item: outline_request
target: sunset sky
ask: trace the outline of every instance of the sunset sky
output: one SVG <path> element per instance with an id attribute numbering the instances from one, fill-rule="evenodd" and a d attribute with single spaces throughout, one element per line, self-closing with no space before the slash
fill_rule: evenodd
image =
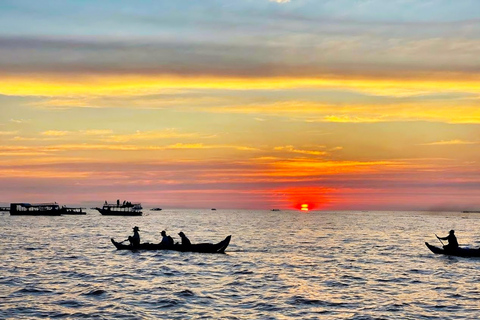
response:
<path id="1" fill-rule="evenodd" d="M 165 208 L 300 209 L 303 203 L 316 210 L 480 210 L 480 0 L 335 0 L 135 1 L 1 0 L 0 5 L 0 204 L 7 205 L 11 202 L 57 202 L 62 205 L 92 205 L 119 199 Z"/>

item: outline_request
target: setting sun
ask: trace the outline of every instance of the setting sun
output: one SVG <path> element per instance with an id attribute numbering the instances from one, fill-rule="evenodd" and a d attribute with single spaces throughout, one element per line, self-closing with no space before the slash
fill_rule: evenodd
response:
<path id="1" fill-rule="evenodd" d="M 304 211 L 308 211 L 309 209 L 308 204 L 302 204 L 301 206 L 301 210 Z"/>

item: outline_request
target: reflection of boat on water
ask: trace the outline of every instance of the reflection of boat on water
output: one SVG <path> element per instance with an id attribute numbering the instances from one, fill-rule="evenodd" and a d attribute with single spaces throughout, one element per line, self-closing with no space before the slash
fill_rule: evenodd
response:
<path id="1" fill-rule="evenodd" d="M 225 253 L 225 250 L 228 246 L 232 236 L 227 236 L 224 240 L 220 242 L 215 244 L 207 243 L 193 244 L 188 246 L 184 246 L 180 244 L 176 244 L 172 246 L 165 246 L 160 244 L 146 243 L 139 244 L 139 245 L 134 247 L 130 245 L 122 244 L 121 242 L 117 242 L 113 239 L 110 240 L 115 246 L 119 250 L 133 250 L 131 251 L 140 250 L 169 250 L 185 252 L 213 253 Z"/>
<path id="2" fill-rule="evenodd" d="M 84 211 L 82 210 L 86 208 L 76 207 L 70 207 L 62 206 L 61 209 L 61 214 L 64 215 L 86 215 L 86 211 Z"/>
<path id="3" fill-rule="evenodd" d="M 61 211 L 59 205 L 56 203 L 42 203 L 38 204 L 22 203 L 11 203 L 10 208 L 10 215 L 18 215 L 41 216 L 60 216 L 62 212 Z"/>
<path id="4" fill-rule="evenodd" d="M 480 249 L 466 248 L 459 247 L 455 249 L 451 250 L 446 250 L 442 248 L 428 244 L 430 243 L 425 242 L 425 244 L 433 253 L 453 256 L 466 257 L 480 257 Z"/>
<path id="5" fill-rule="evenodd" d="M 117 216 L 140 216 L 143 214 L 141 210 L 143 209 L 140 203 L 133 203 L 124 201 L 121 205 L 118 199 L 116 204 L 110 204 L 106 202 L 105 203 L 102 208 L 96 207 L 95 209 L 99 211 L 102 215 Z"/>
<path id="6" fill-rule="evenodd" d="M 163 209 L 161 208 L 152 208 L 149 210 L 154 211 L 160 211 Z"/>

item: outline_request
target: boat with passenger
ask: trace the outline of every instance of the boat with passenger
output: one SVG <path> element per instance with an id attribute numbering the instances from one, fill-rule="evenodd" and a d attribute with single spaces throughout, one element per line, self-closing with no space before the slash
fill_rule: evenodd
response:
<path id="1" fill-rule="evenodd" d="M 184 252 L 211 253 L 224 253 L 229 244 L 231 239 L 231 234 L 223 240 L 215 244 L 211 243 L 204 243 L 192 244 L 187 246 L 177 243 L 173 245 L 167 246 L 162 244 L 148 243 L 140 243 L 139 245 L 135 246 L 124 244 L 122 242 L 118 242 L 111 238 L 111 241 L 115 247 L 119 250 L 130 250 L 134 251 L 141 250 L 168 250 Z"/>
<path id="2" fill-rule="evenodd" d="M 17 215 L 40 216 L 61 216 L 62 212 L 59 205 L 55 202 L 56 203 L 40 203 L 36 204 L 24 203 L 10 203 L 10 215 Z"/>
<path id="3" fill-rule="evenodd" d="M 143 214 L 141 210 L 143 209 L 140 203 L 133 203 L 124 200 L 122 204 L 118 199 L 117 202 L 113 204 L 109 204 L 106 200 L 102 208 L 96 207 L 95 209 L 103 215 L 112 216 L 140 216 Z"/>
<path id="4" fill-rule="evenodd" d="M 426 241 L 425 244 L 430 250 L 431 251 L 436 254 L 440 254 L 452 256 L 465 257 L 480 257 L 480 249 L 476 248 L 461 247 L 450 249 L 441 248 L 430 244 Z"/>

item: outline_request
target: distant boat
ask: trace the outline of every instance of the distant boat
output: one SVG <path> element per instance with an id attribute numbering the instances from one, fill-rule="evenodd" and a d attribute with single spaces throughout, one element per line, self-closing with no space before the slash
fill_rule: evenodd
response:
<path id="1" fill-rule="evenodd" d="M 279 209 L 273 208 L 275 209 L 271 209 L 271 211 L 280 211 L 280 209 Z"/>
<path id="2" fill-rule="evenodd" d="M 141 210 L 143 209 L 140 203 L 123 202 L 121 205 L 119 201 L 115 204 L 108 204 L 106 201 L 102 208 L 96 207 L 95 209 L 99 211 L 102 215 L 115 216 L 140 216 L 143 214 Z"/>
<path id="3" fill-rule="evenodd" d="M 480 210 L 474 210 L 470 211 L 466 210 L 468 211 L 462 211 L 462 213 L 480 213 Z"/>
<path id="4" fill-rule="evenodd" d="M 86 211 L 84 211 L 82 210 L 86 208 L 76 207 L 66 207 L 64 206 L 60 208 L 62 216 L 63 215 L 86 215 Z"/>
<path id="5" fill-rule="evenodd" d="M 6 212 L 10 211 L 10 207 L 0 207 L 0 212 Z"/>
<path id="6" fill-rule="evenodd" d="M 218 210 L 215 208 L 210 209 L 213 211 Z"/>
<path id="7" fill-rule="evenodd" d="M 38 204 L 22 203 L 11 203 L 10 208 L 10 215 L 17 215 L 40 216 L 60 216 L 62 212 L 61 211 L 59 205 L 56 203 L 42 203 Z"/>
<path id="8" fill-rule="evenodd" d="M 152 208 L 149 210 L 154 211 L 160 211 L 163 209 L 161 208 Z"/>

